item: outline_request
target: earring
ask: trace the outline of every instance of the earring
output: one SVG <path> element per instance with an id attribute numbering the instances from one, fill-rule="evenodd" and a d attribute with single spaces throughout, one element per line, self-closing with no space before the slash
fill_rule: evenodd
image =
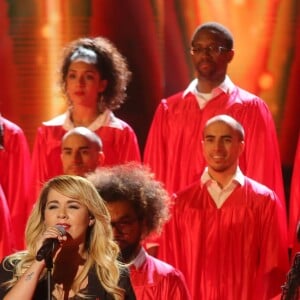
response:
<path id="1" fill-rule="evenodd" d="M 99 94 L 97 105 L 98 103 L 98 109 L 100 113 L 103 113 L 105 110 L 105 106 L 104 97 L 102 93 Z"/>
<path id="2" fill-rule="evenodd" d="M 90 222 L 89 221 L 89 226 L 90 226 L 94 225 L 95 221 L 95 218 L 93 216 L 89 216 Z"/>

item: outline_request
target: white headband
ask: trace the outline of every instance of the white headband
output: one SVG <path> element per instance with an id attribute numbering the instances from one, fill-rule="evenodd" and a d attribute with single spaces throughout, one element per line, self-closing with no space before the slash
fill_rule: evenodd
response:
<path id="1" fill-rule="evenodd" d="M 79 47 L 72 55 L 70 58 L 71 61 L 82 61 L 91 64 L 96 64 L 97 62 L 97 56 L 95 52 L 93 50 L 82 47 Z"/>

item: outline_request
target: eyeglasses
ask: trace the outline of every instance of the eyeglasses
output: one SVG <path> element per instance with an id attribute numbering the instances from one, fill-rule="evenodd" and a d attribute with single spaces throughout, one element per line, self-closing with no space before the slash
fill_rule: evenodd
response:
<path id="1" fill-rule="evenodd" d="M 138 221 L 138 220 L 136 217 L 135 219 L 121 220 L 123 221 L 111 222 L 112 229 L 113 228 L 117 229 L 118 232 L 124 233 L 128 232 L 131 228 L 130 228 L 134 223 Z"/>
<path id="2" fill-rule="evenodd" d="M 198 47 L 200 46 L 195 47 L 191 47 L 190 52 L 193 55 L 197 55 L 201 54 L 206 53 L 212 56 L 217 56 L 221 54 L 221 53 L 226 51 L 230 51 L 230 49 L 228 49 L 222 46 L 218 46 L 212 45 L 211 46 L 205 47 Z"/>

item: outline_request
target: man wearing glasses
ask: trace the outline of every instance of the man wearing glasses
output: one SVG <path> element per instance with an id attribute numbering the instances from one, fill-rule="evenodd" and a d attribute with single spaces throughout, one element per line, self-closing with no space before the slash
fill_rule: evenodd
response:
<path id="1" fill-rule="evenodd" d="M 123 261 L 130 264 L 130 279 L 137 299 L 149 300 L 156 299 L 166 299 L 189 300 L 190 296 L 186 286 L 185 280 L 181 272 L 170 265 L 162 261 L 155 258 L 147 253 L 142 245 L 145 239 L 153 233 L 158 233 L 169 217 L 168 201 L 169 201 L 168 193 L 163 187 L 161 183 L 155 180 L 152 173 L 142 166 L 130 162 L 129 164 L 117 166 L 110 168 L 103 168 L 96 170 L 94 174 L 90 174 L 88 178 L 95 186 L 99 193 L 106 203 L 111 216 L 111 224 L 113 229 L 114 237 L 120 247 Z"/>
<path id="2" fill-rule="evenodd" d="M 234 56 L 234 44 L 233 37 L 229 30 L 222 25 L 214 22 L 209 22 L 197 27 L 191 39 L 190 50 L 191 57 L 195 70 L 196 77 L 185 90 L 162 100 L 157 109 L 147 139 L 144 156 L 144 162 L 150 166 L 157 178 L 163 182 L 170 193 L 176 192 L 184 188 L 198 178 L 204 169 L 205 163 L 201 149 L 201 135 L 205 122 L 216 114 L 226 114 L 232 116 L 244 126 L 246 133 L 246 148 L 240 159 L 240 166 L 244 174 L 264 184 L 275 191 L 283 204 L 285 210 L 284 192 L 278 143 L 273 118 L 265 102 L 258 97 L 238 87 L 232 82 L 227 74 L 227 69 Z"/>

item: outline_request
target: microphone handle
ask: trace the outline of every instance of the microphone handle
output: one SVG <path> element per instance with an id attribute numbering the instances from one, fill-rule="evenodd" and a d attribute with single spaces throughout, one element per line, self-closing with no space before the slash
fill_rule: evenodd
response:
<path id="1" fill-rule="evenodd" d="M 48 238 L 50 239 L 46 239 L 41 247 L 38 251 L 36 256 L 36 260 L 40 261 L 47 258 L 52 254 L 59 244 L 57 239 L 55 238 Z"/>

